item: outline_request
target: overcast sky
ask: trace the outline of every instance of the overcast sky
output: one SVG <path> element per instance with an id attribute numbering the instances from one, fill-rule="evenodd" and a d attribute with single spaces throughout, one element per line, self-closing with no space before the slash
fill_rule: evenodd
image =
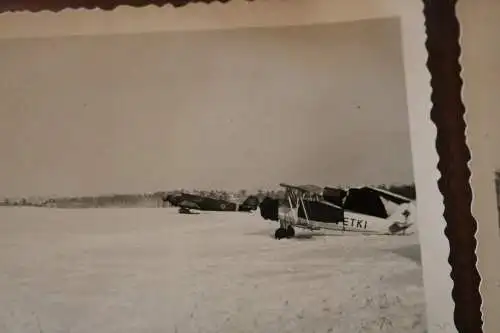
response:
<path id="1" fill-rule="evenodd" d="M 11 40 L 0 40 L 0 136 L 0 195 L 74 195 L 125 192 L 141 192 L 179 188 L 210 188 L 241 189 L 274 188 L 280 182 L 326 185 L 349 184 L 410 183 L 413 179 L 399 21 L 385 19 L 302 27 L 267 28 L 204 32 L 181 32 L 112 36 Z"/>

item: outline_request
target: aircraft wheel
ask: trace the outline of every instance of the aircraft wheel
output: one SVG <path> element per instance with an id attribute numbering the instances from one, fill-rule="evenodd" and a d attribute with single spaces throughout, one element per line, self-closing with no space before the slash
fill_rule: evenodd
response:
<path id="1" fill-rule="evenodd" d="M 279 240 L 287 237 L 287 230 L 283 228 L 280 228 L 275 231 L 275 239 L 277 239 Z"/>
<path id="2" fill-rule="evenodd" d="M 293 227 L 292 226 L 288 226 L 286 230 L 286 234 L 287 238 L 293 238 L 295 235 L 295 231 Z"/>

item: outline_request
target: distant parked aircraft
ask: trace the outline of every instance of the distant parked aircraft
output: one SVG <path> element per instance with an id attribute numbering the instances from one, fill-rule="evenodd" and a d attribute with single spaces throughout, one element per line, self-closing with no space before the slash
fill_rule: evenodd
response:
<path id="1" fill-rule="evenodd" d="M 180 208 L 178 212 L 186 214 L 191 213 L 191 210 L 208 211 L 233 211 L 250 212 L 256 210 L 260 203 L 257 197 L 253 196 L 249 196 L 243 203 L 239 205 L 235 202 L 198 195 L 186 193 L 179 193 L 175 194 L 170 194 L 165 197 L 163 201 L 169 202 L 172 206 Z"/>

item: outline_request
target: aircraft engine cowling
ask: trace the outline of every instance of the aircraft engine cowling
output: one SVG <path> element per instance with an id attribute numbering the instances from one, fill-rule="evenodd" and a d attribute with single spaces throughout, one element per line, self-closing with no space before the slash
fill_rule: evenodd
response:
<path id="1" fill-rule="evenodd" d="M 181 197 L 173 194 L 169 194 L 165 196 L 164 195 L 163 200 L 164 202 L 168 202 L 171 206 L 177 207 L 181 200 Z"/>
<path id="2" fill-rule="evenodd" d="M 263 219 L 267 220 L 278 221 L 279 201 L 278 199 L 274 199 L 267 197 L 262 200 L 259 206 L 260 210 L 260 213 Z"/>

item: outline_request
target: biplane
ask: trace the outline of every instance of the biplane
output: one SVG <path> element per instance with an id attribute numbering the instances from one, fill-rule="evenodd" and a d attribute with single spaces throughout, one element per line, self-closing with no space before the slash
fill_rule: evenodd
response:
<path id="1" fill-rule="evenodd" d="M 344 232 L 350 232 L 366 234 L 395 235 L 406 234 L 409 228 L 414 225 L 415 203 L 410 199 L 388 191 L 373 187 L 367 186 L 345 190 L 326 187 L 322 189 L 309 186 L 296 186 L 283 183 L 279 185 L 285 189 L 285 200 L 265 198 L 260 205 L 261 216 L 265 219 L 279 222 L 280 226 L 275 232 L 275 239 L 290 238 L 295 236 L 295 228 L 299 228 L 311 230 L 318 230 L 323 229 Z"/>
<path id="2" fill-rule="evenodd" d="M 229 212 L 234 211 L 247 212 L 251 212 L 257 209 L 259 205 L 259 201 L 257 197 L 253 196 L 249 196 L 243 203 L 239 204 L 225 200 L 205 196 L 185 193 L 168 194 L 163 200 L 170 203 L 173 207 L 179 207 L 179 213 L 184 214 L 196 214 L 191 210 L 206 211 L 218 211 Z"/>

